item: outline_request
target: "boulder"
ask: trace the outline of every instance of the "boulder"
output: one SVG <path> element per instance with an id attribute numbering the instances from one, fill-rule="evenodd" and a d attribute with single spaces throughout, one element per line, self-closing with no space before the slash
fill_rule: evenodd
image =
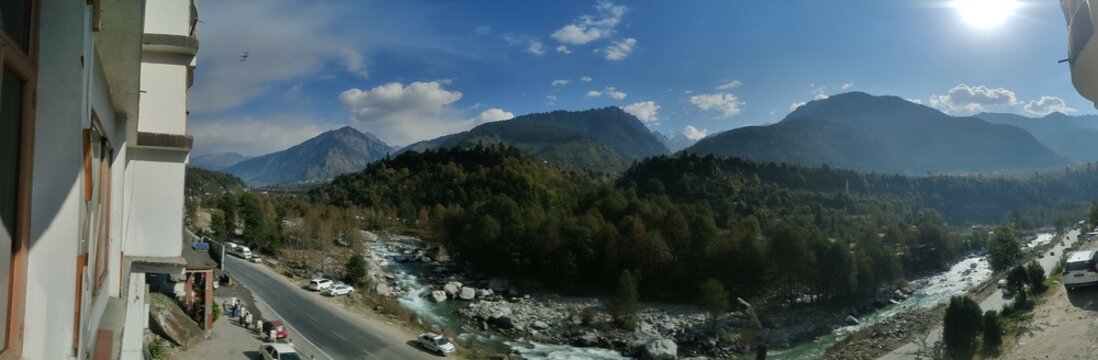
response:
<path id="1" fill-rule="evenodd" d="M 549 325 L 543 321 L 539 320 L 536 321 L 535 320 L 531 327 L 534 329 L 539 330 L 544 330 L 549 328 Z"/>
<path id="2" fill-rule="evenodd" d="M 490 289 L 477 289 L 475 292 L 476 297 L 482 299 L 483 299 L 489 296 L 493 295 L 493 291 Z"/>
<path id="3" fill-rule="evenodd" d="M 644 345 L 641 354 L 641 359 L 652 360 L 672 360 L 677 359 L 677 345 L 672 339 L 653 339 Z"/>
<path id="4" fill-rule="evenodd" d="M 488 287 L 489 288 L 496 291 L 506 291 L 510 286 L 509 282 L 507 279 L 500 277 L 494 277 L 489 280 Z"/>
<path id="5" fill-rule="evenodd" d="M 471 287 L 462 287 L 460 293 L 458 297 L 463 300 L 470 301 L 474 299 L 476 295 L 476 289 Z"/>
<path id="6" fill-rule="evenodd" d="M 860 321 L 855 317 L 851 315 L 849 315 L 844 319 L 847 325 L 855 325 L 860 324 Z"/>
<path id="7" fill-rule="evenodd" d="M 450 282 L 444 285 L 443 289 L 447 294 L 452 296 L 457 295 L 462 287 L 462 283 L 454 281 L 455 282 Z"/>
<path id="8" fill-rule="evenodd" d="M 444 291 L 434 291 L 431 293 L 431 297 L 434 302 L 439 303 L 443 302 L 447 300 L 447 293 Z"/>
<path id="9" fill-rule="evenodd" d="M 149 311 L 150 330 L 179 346 L 189 347 L 199 342 L 203 337 L 203 330 L 189 317 L 183 311 L 174 301 L 165 296 L 158 294 L 150 295 L 151 299 Z"/>
<path id="10" fill-rule="evenodd" d="M 493 326 L 497 328 L 505 330 L 514 328 L 515 326 L 513 319 L 509 316 L 500 316 L 498 317 L 492 317 L 488 319 L 488 323 Z"/>
<path id="11" fill-rule="evenodd" d="M 389 286 L 383 283 L 378 283 L 375 288 L 375 292 L 379 295 L 384 296 L 388 296 L 390 295 L 390 291 Z"/>

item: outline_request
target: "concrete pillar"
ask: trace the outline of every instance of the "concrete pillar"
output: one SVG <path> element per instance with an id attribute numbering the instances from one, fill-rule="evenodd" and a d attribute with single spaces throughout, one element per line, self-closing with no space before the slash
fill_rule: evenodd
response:
<path id="1" fill-rule="evenodd" d="M 204 301 L 205 327 L 207 337 L 209 337 L 213 326 L 213 305 L 214 307 L 213 284 L 214 279 L 212 270 L 208 270 L 203 273 L 205 282 Z"/>
<path id="2" fill-rule="evenodd" d="M 185 272 L 185 276 L 184 303 L 188 311 L 191 307 L 193 302 L 193 289 L 192 291 L 193 283 L 193 272 Z"/>

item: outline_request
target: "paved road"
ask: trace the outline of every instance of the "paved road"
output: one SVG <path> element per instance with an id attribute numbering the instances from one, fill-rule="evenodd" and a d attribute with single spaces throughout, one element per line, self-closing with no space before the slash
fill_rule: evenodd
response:
<path id="1" fill-rule="evenodd" d="M 1045 271 L 1047 276 L 1051 270 L 1055 267 L 1062 254 L 1077 241 L 1079 234 L 1079 230 L 1072 230 L 1064 235 L 1061 241 L 1053 243 L 1051 248 L 1042 250 L 1044 256 L 1036 259 Z M 1013 296 L 1004 296 L 1001 289 L 990 296 L 979 304 L 984 311 L 991 310 L 1001 311 L 1005 306 L 1013 301 Z M 1048 255 L 1051 250 L 1054 255 Z M 1065 246 L 1060 246 L 1062 242 Z"/>
<path id="2" fill-rule="evenodd" d="M 228 257 L 225 268 L 238 282 L 251 290 L 255 297 L 263 301 L 275 312 L 274 316 L 278 317 L 290 326 L 292 332 L 297 332 L 312 343 L 333 360 L 352 359 L 439 359 L 418 349 L 406 343 L 412 338 L 404 339 L 396 338 L 374 327 L 376 325 L 364 320 L 360 315 L 353 314 L 323 301 L 318 295 L 300 288 L 291 283 L 264 266 L 249 263 L 234 257 Z"/>

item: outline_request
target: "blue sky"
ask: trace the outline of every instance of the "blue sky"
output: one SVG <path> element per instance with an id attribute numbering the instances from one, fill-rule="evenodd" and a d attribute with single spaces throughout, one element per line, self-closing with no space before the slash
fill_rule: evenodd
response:
<path id="1" fill-rule="evenodd" d="M 1066 27 L 1057 1 L 1026 0 L 997 26 L 983 28 L 963 19 L 951 0 L 825 1 L 626 1 L 472 1 L 375 1 L 209 0 L 199 3 L 201 46 L 195 84 L 190 93 L 191 131 L 196 139 L 195 155 L 231 151 L 252 155 L 280 150 L 329 129 L 348 125 L 374 133 L 392 145 L 403 145 L 519 115 L 560 109 L 577 110 L 615 105 L 628 109 L 654 130 L 698 137 L 742 126 L 777 122 L 800 103 L 847 91 L 900 96 L 959 116 L 987 110 L 1037 116 L 1056 110 L 1075 114 L 1094 113 L 1091 103 L 1079 96 L 1071 85 L 1069 68 L 1056 61 L 1066 57 Z"/>

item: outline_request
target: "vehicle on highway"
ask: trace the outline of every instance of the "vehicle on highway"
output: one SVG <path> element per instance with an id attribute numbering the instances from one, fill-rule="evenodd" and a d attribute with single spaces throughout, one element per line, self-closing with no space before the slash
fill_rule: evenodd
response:
<path id="1" fill-rule="evenodd" d="M 1091 250 L 1086 251 L 1080 251 L 1072 253 L 1064 267 L 1063 280 L 1065 288 L 1069 291 L 1079 287 L 1098 284 L 1098 252 Z"/>
<path id="2" fill-rule="evenodd" d="M 260 345 L 259 352 L 263 360 L 302 360 L 302 358 L 291 345 L 279 343 L 265 343 Z"/>
<path id="3" fill-rule="evenodd" d="M 315 291 L 321 291 L 326 289 L 332 286 L 334 284 L 331 280 L 323 278 L 319 278 L 311 280 L 308 286 L 309 289 Z"/>
<path id="4" fill-rule="evenodd" d="M 455 351 L 456 349 L 454 345 L 444 337 L 438 334 L 428 332 L 419 336 L 418 341 L 421 346 L 430 351 L 436 352 L 444 356 Z"/>
<path id="5" fill-rule="evenodd" d="M 268 336 L 273 329 L 275 332 L 275 339 L 267 339 L 270 341 L 276 341 L 279 339 L 283 339 L 288 337 L 288 329 L 282 321 L 276 320 L 265 322 L 263 324 L 263 335 Z"/>
<path id="6" fill-rule="evenodd" d="M 324 290 L 321 294 L 332 296 L 347 295 L 354 292 L 355 290 L 354 288 L 348 285 L 344 284 L 337 284 L 332 286 L 331 286 Z"/>
<path id="7" fill-rule="evenodd" d="M 247 260 L 253 263 L 260 263 L 262 262 L 262 258 L 258 256 L 254 256 L 254 255 L 247 259 Z"/>
<path id="8" fill-rule="evenodd" d="M 252 258 L 253 254 L 248 247 L 229 242 L 225 244 L 226 249 L 226 253 L 239 257 L 243 259 L 247 259 Z"/>

